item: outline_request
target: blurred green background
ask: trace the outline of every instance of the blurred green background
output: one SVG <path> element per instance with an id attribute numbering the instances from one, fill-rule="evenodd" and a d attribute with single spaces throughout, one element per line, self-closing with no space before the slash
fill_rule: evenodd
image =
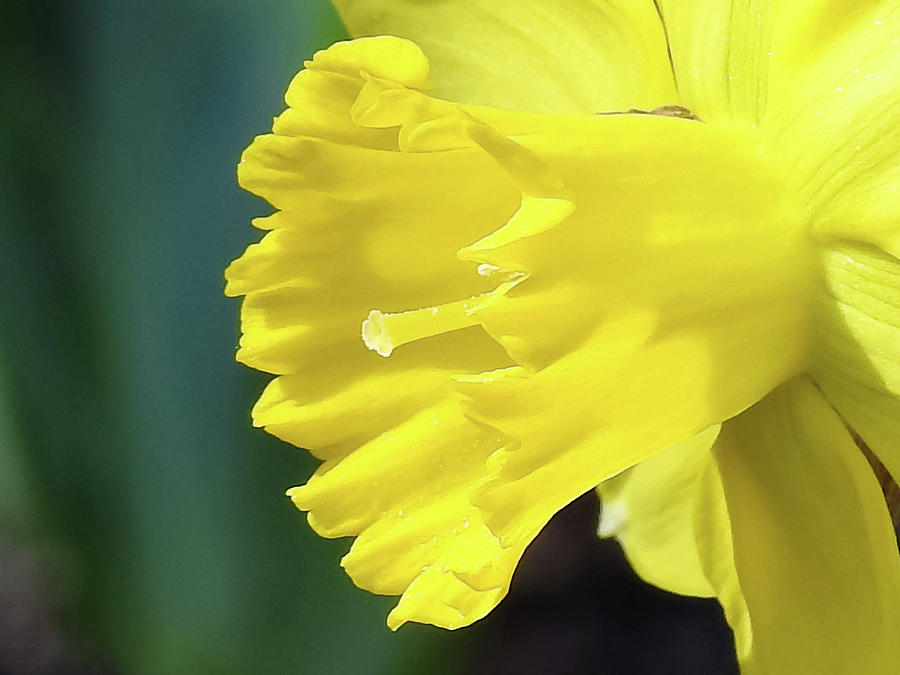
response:
<path id="1" fill-rule="evenodd" d="M 700 601 L 675 601 L 637 584 L 613 545 L 592 539 L 597 504 L 586 497 L 525 562 L 513 596 L 498 613 L 470 630 L 450 633 L 413 624 L 392 635 L 383 624 L 393 601 L 356 590 L 337 564 L 349 543 L 318 539 L 282 493 L 310 475 L 315 463 L 304 453 L 250 428 L 249 409 L 268 377 L 235 364 L 238 302 L 222 297 L 222 269 L 258 236 L 248 221 L 270 209 L 235 185 L 235 166 L 242 148 L 283 108 L 282 93 L 304 58 L 345 34 L 331 6 L 321 0 L 93 0 L 78 3 L 37 0 L 2 4 L 0 167 L 0 514 L 0 673 L 300 673 L 581 672 L 668 672 L 729 672 L 729 637 L 717 609 Z"/>

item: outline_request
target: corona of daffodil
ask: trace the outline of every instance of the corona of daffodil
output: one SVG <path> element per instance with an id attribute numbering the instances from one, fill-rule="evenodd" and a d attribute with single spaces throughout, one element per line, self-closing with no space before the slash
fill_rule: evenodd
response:
<path id="1" fill-rule="evenodd" d="M 485 616 L 504 596 L 520 556 L 552 515 L 597 485 L 604 503 L 600 532 L 618 537 L 639 575 L 677 593 L 717 597 L 731 626 L 744 673 L 871 675 L 900 674 L 900 559 L 886 502 L 862 449 L 870 451 L 896 479 L 900 469 L 900 0 L 335 0 L 354 39 L 317 53 L 288 87 L 286 111 L 246 149 L 238 169 L 240 185 L 270 202 L 277 212 L 254 223 L 268 233 L 227 269 L 228 295 L 244 295 L 239 361 L 275 375 L 253 410 L 254 424 L 324 460 L 313 478 L 288 493 L 321 536 L 356 538 L 342 564 L 357 586 L 400 598 L 388 625 L 417 621 L 455 629 Z"/>

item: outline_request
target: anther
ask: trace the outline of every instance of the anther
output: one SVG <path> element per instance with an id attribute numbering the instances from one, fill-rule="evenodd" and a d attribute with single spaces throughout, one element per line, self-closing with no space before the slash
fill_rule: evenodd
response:
<path id="1" fill-rule="evenodd" d="M 398 313 L 383 313 L 377 310 L 370 311 L 367 317 L 362 323 L 362 339 L 367 347 L 382 356 L 389 357 L 396 347 L 421 339 L 452 331 L 477 325 L 478 321 L 473 315 L 473 311 L 486 296 L 477 296 L 470 298 L 440 305 Z"/>

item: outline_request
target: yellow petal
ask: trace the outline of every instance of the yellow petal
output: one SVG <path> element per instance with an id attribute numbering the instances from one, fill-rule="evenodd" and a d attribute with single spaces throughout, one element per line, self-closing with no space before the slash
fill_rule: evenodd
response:
<path id="1" fill-rule="evenodd" d="M 751 619 L 743 593 L 735 564 L 732 529 L 722 481 L 714 456 L 710 452 L 699 467 L 700 474 L 695 483 L 693 529 L 696 546 L 696 554 L 705 577 L 712 588 L 724 612 L 727 621 L 733 632 L 737 657 L 741 667 L 742 675 L 765 675 L 764 671 L 760 671 L 753 650 L 753 637 Z"/>
<path id="2" fill-rule="evenodd" d="M 752 650 L 757 672 L 775 675 L 834 673 L 873 675 L 900 672 L 900 561 L 891 522 L 878 484 L 867 463 L 840 420 L 809 381 L 800 378 L 783 387 L 745 413 L 724 425 L 714 448 L 733 533 L 735 566 L 752 624 Z"/>
<path id="3" fill-rule="evenodd" d="M 755 124 L 763 118 L 768 91 L 772 33 L 773 3 L 769 0 L 726 0 L 718 2 L 699 0 L 657 0 L 664 23 L 673 61 L 680 102 L 705 121 L 724 121 L 731 120 Z"/>
<path id="4" fill-rule="evenodd" d="M 471 398 L 470 414 L 518 442 L 492 456 L 493 477 L 477 489 L 474 498 L 491 526 L 509 545 L 530 538 L 558 509 L 594 485 L 658 451 L 741 412 L 805 367 L 807 344 L 806 297 L 811 283 L 812 267 L 802 221 L 770 169 L 757 158 L 751 140 L 735 129 L 651 116 L 602 116 L 561 125 L 558 130 L 515 138 L 475 137 L 510 173 L 524 193 L 523 205 L 505 227 L 460 252 L 462 257 L 517 271 L 528 277 L 479 308 L 475 314 L 522 368 L 457 378 L 462 391 Z M 547 203 L 570 204 L 568 209 L 545 208 Z"/>
<path id="5" fill-rule="evenodd" d="M 698 484 L 710 456 L 709 451 L 720 429 L 714 426 L 692 438 L 662 451 L 615 477 L 601 483 L 597 488 L 602 504 L 599 531 L 600 536 L 616 536 L 635 572 L 647 582 L 674 593 L 707 597 L 715 595 L 698 556 L 694 523 Z"/>
<path id="6" fill-rule="evenodd" d="M 866 161 L 866 156 L 853 156 L 860 137 L 875 139 L 896 126 L 895 107 L 890 101 L 896 96 L 898 3 L 894 0 L 868 0 L 856 3 L 839 0 L 782 0 L 728 0 L 712 3 L 701 0 L 659 0 L 658 4 L 668 37 L 679 94 L 679 101 L 705 121 L 765 124 L 771 130 L 789 128 L 794 137 L 790 149 L 782 147 L 786 140 L 774 132 L 770 148 L 800 154 L 807 171 L 813 171 L 828 158 L 831 168 Z M 839 177 L 824 165 L 821 180 Z M 842 148 L 838 157 L 834 142 L 819 143 L 822 138 L 837 139 Z M 885 114 L 894 120 L 878 120 Z"/>
<path id="7" fill-rule="evenodd" d="M 869 242 L 900 258 L 900 144 L 897 133 L 900 123 L 900 2 L 892 0 L 877 2 L 844 2 L 796 3 L 807 6 L 786 21 L 797 33 L 795 49 L 808 54 L 804 64 L 791 63 L 791 75 L 782 77 L 779 104 L 770 111 L 766 146 L 777 156 L 791 182 L 791 188 L 811 207 L 814 233 L 828 241 L 851 239 Z"/>
<path id="8" fill-rule="evenodd" d="M 749 615 L 735 567 L 730 520 L 719 473 L 710 449 L 720 430 L 716 425 L 688 441 L 672 446 L 598 486 L 603 502 L 600 526 L 600 536 L 614 534 L 622 545 L 634 569 L 644 580 L 672 592 L 700 596 L 717 596 L 734 634 L 737 655 L 745 675 L 756 673 L 752 650 L 752 633 Z"/>
<path id="9" fill-rule="evenodd" d="M 676 101 L 663 31 L 652 3 L 627 0 L 562 0 L 552 3 L 525 3 L 508 0 L 455 0 L 451 2 L 422 2 L 418 0 L 334 0 L 352 36 L 391 34 L 408 38 L 420 44 L 433 61 L 435 96 L 463 103 L 494 106 L 515 110 L 545 112 L 592 112 L 654 107 Z"/>
<path id="10" fill-rule="evenodd" d="M 773 42 L 777 45 L 777 51 L 773 56 L 773 62 L 778 78 L 790 78 L 798 68 L 807 68 L 824 56 L 849 34 L 864 30 L 866 25 L 878 20 L 883 12 L 897 6 L 896 0 L 861 0 L 857 2 L 847 2 L 843 0 L 783 0 L 774 4 L 775 17 Z"/>
<path id="11" fill-rule="evenodd" d="M 865 441 L 896 479 L 900 479 L 900 261 L 871 247 L 848 243 L 821 251 L 822 284 L 816 302 L 812 373 L 824 394 L 848 423 Z"/>

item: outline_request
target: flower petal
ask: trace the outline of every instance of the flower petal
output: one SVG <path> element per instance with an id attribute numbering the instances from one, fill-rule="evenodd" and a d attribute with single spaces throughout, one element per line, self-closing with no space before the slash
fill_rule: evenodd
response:
<path id="1" fill-rule="evenodd" d="M 663 31 L 652 3 L 627 0 L 562 0 L 551 3 L 524 3 L 511 0 L 455 0 L 451 2 L 422 2 L 418 0 L 333 0 L 353 36 L 389 34 L 409 38 L 420 44 L 433 60 L 437 96 L 462 103 L 494 106 L 515 110 L 542 112 L 593 112 L 628 109 L 632 107 L 651 108 L 676 101 Z"/>
<path id="2" fill-rule="evenodd" d="M 597 489 L 602 503 L 599 531 L 600 536 L 616 536 L 635 572 L 646 581 L 671 592 L 706 597 L 715 595 L 698 556 L 694 522 L 698 483 L 710 455 L 709 451 L 719 432 L 718 426 L 713 426 L 690 439 L 662 451 L 620 474 L 600 484 Z"/>
<path id="3" fill-rule="evenodd" d="M 753 643 L 751 620 L 735 565 L 732 529 L 721 477 L 714 456 L 710 452 L 699 468 L 699 475 L 695 484 L 693 531 L 695 536 L 696 554 L 704 574 L 723 609 L 727 621 L 733 632 L 737 658 L 743 675 L 766 675 L 759 668 L 752 649 Z"/>
<path id="4" fill-rule="evenodd" d="M 505 166 L 523 191 L 523 206 L 505 227 L 462 251 L 461 257 L 517 271 L 528 278 L 484 303 L 475 314 L 522 368 L 457 378 L 462 391 L 471 398 L 470 415 L 518 440 L 492 457 L 493 478 L 480 486 L 473 497 L 492 528 L 507 545 L 528 539 L 562 506 L 605 479 L 663 449 L 741 412 L 805 367 L 808 326 L 804 308 L 813 270 L 801 220 L 784 198 L 781 187 L 738 130 L 652 116 L 603 116 L 563 125 L 558 132 L 503 139 L 486 135 L 478 141 Z M 547 204 L 567 203 L 573 208 L 547 210 Z"/>
<path id="5" fill-rule="evenodd" d="M 702 0 L 657 0 L 665 27 L 674 66 L 680 102 L 705 121 L 735 120 L 755 124 L 762 118 L 766 105 L 772 33 L 773 3 L 769 0 L 726 0 L 718 3 Z"/>
<path id="6" fill-rule="evenodd" d="M 752 624 L 753 659 L 760 673 L 849 673 L 871 675 L 900 672 L 900 559 L 891 522 L 878 484 L 865 459 L 838 418 L 812 384 L 800 378 L 783 387 L 745 413 L 724 425 L 714 448 L 725 494 L 733 536 L 735 565 Z"/>
<path id="7" fill-rule="evenodd" d="M 900 86 L 900 2 L 890 0 L 850 3 L 837 1 L 799 4 L 808 6 L 791 20 L 799 27 L 797 41 L 806 50 L 807 62 L 789 64 L 794 71 L 782 78 L 782 92 L 767 121 L 770 130 L 766 143 L 771 152 L 776 153 L 794 189 L 811 208 L 813 232 L 826 241 L 851 239 L 869 242 L 900 258 L 900 134 Z"/>
<path id="8" fill-rule="evenodd" d="M 601 537 L 613 533 L 622 545 L 634 569 L 644 580 L 671 592 L 706 597 L 716 595 L 734 632 L 737 655 L 745 675 L 755 673 L 752 655 L 752 634 L 749 614 L 735 569 L 731 527 L 720 475 L 710 449 L 721 428 L 714 426 L 689 440 L 666 449 L 598 486 L 603 502 L 600 526 Z"/>
<path id="9" fill-rule="evenodd" d="M 816 297 L 816 306 L 812 371 L 825 396 L 885 465 L 897 481 L 900 477 L 900 261 L 870 246 L 847 243 L 821 251 L 822 286 Z"/>
<path id="10" fill-rule="evenodd" d="M 857 112 L 869 110 L 873 119 L 883 113 L 895 114 L 888 100 L 876 101 L 876 93 L 888 94 L 888 83 L 896 82 L 896 22 L 899 5 L 895 0 L 868 0 L 864 2 L 789 0 L 729 0 L 711 3 L 703 0 L 657 0 L 668 38 L 681 102 L 705 121 L 734 121 L 759 125 L 764 119 L 769 127 L 790 126 L 797 131 L 795 151 L 809 155 L 809 168 L 816 169 L 817 161 L 834 152 L 834 145 L 811 142 L 822 137 L 851 139 L 855 134 L 845 134 L 848 118 L 845 105 Z M 833 167 L 846 164 L 846 158 L 832 156 Z M 778 150 L 782 141 L 772 141 L 771 148 Z M 897 127 L 884 120 L 883 130 Z"/>

